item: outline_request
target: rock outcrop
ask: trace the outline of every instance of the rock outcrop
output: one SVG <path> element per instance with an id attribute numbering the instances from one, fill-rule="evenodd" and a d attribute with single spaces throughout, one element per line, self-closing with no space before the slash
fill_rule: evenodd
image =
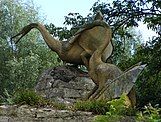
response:
<path id="1" fill-rule="evenodd" d="M 38 82 L 35 88 L 36 92 L 40 93 L 40 95 L 44 97 L 60 103 L 72 103 L 76 101 L 78 99 L 84 98 L 93 88 L 95 85 L 92 80 L 88 77 L 88 73 L 82 71 L 74 67 L 68 66 L 60 66 L 53 68 L 49 69 L 42 73 L 38 79 Z"/>

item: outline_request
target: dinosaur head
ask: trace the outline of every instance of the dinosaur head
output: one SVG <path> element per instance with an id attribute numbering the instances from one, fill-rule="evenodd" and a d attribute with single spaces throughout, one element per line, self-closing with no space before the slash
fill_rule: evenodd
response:
<path id="1" fill-rule="evenodd" d="M 26 35 L 32 28 L 35 28 L 33 27 L 35 26 L 33 22 L 32 24 L 25 26 L 19 33 L 12 37 L 11 36 L 11 40 L 16 37 L 19 36 L 20 36 L 15 43 L 16 45 L 20 40 L 20 39 Z"/>
<path id="2" fill-rule="evenodd" d="M 96 14 L 95 18 L 93 19 L 96 20 L 103 20 L 103 16 L 101 12 L 102 11 L 98 11 Z"/>

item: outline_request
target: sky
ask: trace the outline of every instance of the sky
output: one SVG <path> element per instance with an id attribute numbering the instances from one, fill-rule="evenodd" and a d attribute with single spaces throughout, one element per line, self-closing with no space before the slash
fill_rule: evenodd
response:
<path id="1" fill-rule="evenodd" d="M 79 14 L 85 17 L 88 13 L 89 15 L 90 9 L 92 6 L 96 1 L 97 0 L 33 0 L 35 4 L 39 7 L 41 7 L 40 12 L 47 16 L 46 21 L 50 23 L 51 21 L 54 25 L 58 26 L 62 26 L 64 21 L 65 21 L 64 16 L 65 16 L 69 15 L 67 14 L 71 12 L 73 13 L 75 12 L 77 13 L 81 13 Z M 106 0 L 102 0 L 100 1 L 104 1 Z"/>
<path id="2" fill-rule="evenodd" d="M 65 20 L 64 16 L 67 16 L 70 12 L 74 13 L 78 13 L 83 16 L 85 17 L 90 13 L 90 9 L 96 1 L 97 0 L 33 0 L 34 4 L 38 7 L 40 7 L 40 12 L 45 18 L 45 23 L 52 23 L 56 26 L 58 27 L 62 27 L 64 26 L 63 23 Z M 151 30 L 148 30 L 146 26 L 147 25 L 139 24 L 141 25 L 137 28 L 136 29 L 137 32 L 142 34 L 143 41 L 145 42 L 145 40 L 149 40 L 149 36 L 150 38 L 154 35 L 156 35 L 156 33 Z M 99 0 L 102 2 L 107 0 Z M 111 0 L 108 0 L 109 1 Z"/>

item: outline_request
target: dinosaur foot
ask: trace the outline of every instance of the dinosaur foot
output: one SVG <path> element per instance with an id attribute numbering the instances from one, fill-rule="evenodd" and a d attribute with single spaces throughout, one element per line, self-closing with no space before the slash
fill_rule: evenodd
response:
<path id="1" fill-rule="evenodd" d="M 89 100 L 95 100 L 103 98 L 103 92 L 101 92 L 105 90 L 105 87 L 101 87 L 103 88 L 98 88 L 89 98 Z"/>

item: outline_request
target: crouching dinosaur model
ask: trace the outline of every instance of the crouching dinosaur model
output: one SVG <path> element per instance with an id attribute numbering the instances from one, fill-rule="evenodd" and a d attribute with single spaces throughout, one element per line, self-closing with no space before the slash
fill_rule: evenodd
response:
<path id="1" fill-rule="evenodd" d="M 99 46 L 95 52 L 92 55 L 89 60 L 89 67 L 88 71 L 89 75 L 93 81 L 96 85 L 93 90 L 89 93 L 86 99 L 98 99 L 103 96 L 104 91 L 103 93 L 102 90 L 104 89 L 108 91 L 104 95 L 106 95 L 105 99 L 110 97 L 110 92 L 114 92 L 115 93 L 111 95 L 112 100 L 114 98 L 119 98 L 122 93 L 126 93 L 128 100 L 132 107 L 133 106 L 136 104 L 135 89 L 133 85 L 134 85 L 134 81 L 135 82 L 138 75 L 143 70 L 144 66 L 137 66 L 141 64 L 139 64 L 136 66 L 132 68 L 130 68 L 130 70 L 124 72 L 122 71 L 116 66 L 115 65 L 103 62 L 101 56 L 104 51 L 109 43 L 112 37 L 112 32 L 110 28 L 106 29 L 103 28 L 103 27 L 99 27 L 102 28 L 102 33 L 105 33 L 105 35 L 108 35 L 108 38 L 103 38 L 105 39 L 103 44 Z M 107 86 L 108 86 L 107 89 L 106 86 Z M 109 90 L 108 87 L 109 87 L 110 87 Z"/>
<path id="2" fill-rule="evenodd" d="M 32 23 L 26 26 L 16 35 L 11 38 L 12 39 L 18 36 L 20 36 L 16 42 L 17 44 L 19 41 L 19 40 L 34 28 L 38 29 L 40 32 L 43 38 L 47 44 L 49 48 L 53 51 L 57 53 L 61 60 L 62 60 L 67 63 L 70 63 L 78 65 L 85 65 L 88 69 L 88 60 L 89 58 L 97 48 L 98 47 L 107 41 L 105 38 L 109 38 L 107 34 L 102 33 L 102 28 L 108 28 L 108 25 L 103 21 L 103 17 L 101 13 L 99 12 L 98 12 L 95 17 L 94 21 L 93 22 L 82 27 L 76 34 L 67 41 L 60 41 L 52 37 L 50 34 L 42 24 L 38 23 Z M 103 61 L 107 61 L 105 60 L 111 55 L 113 48 L 111 41 L 108 41 L 108 44 L 106 48 L 102 54 L 101 57 Z"/>

